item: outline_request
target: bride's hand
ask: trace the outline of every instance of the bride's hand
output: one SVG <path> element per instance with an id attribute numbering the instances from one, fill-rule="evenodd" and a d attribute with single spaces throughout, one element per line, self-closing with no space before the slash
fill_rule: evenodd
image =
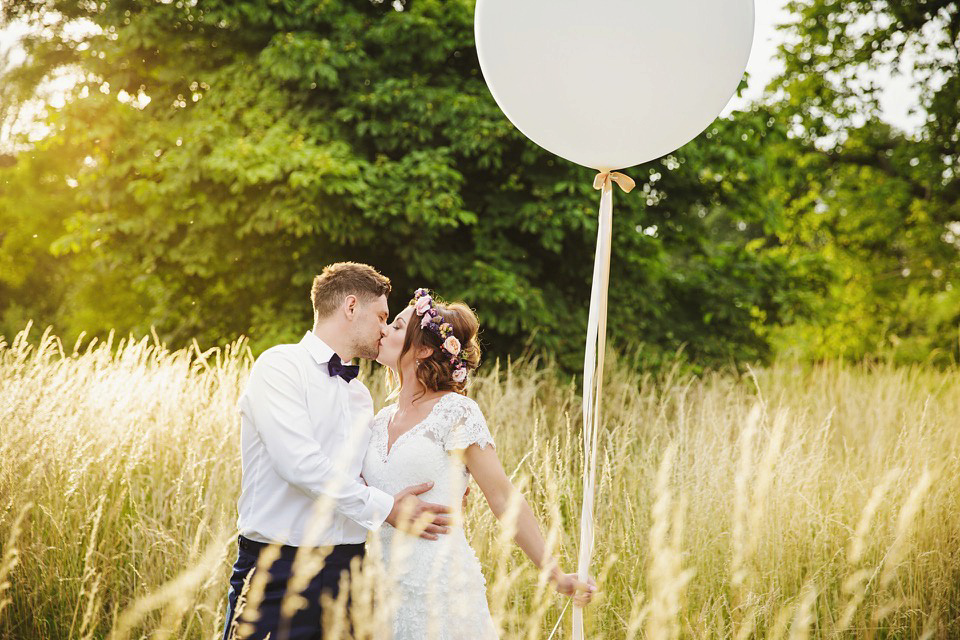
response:
<path id="1" fill-rule="evenodd" d="M 588 578 L 586 583 L 580 581 L 576 573 L 566 574 L 559 571 L 559 569 L 555 569 L 552 573 L 550 579 L 558 593 L 569 597 L 573 597 L 574 604 L 579 607 L 584 607 L 592 601 L 593 596 L 598 590 L 596 583 L 593 578 Z"/>

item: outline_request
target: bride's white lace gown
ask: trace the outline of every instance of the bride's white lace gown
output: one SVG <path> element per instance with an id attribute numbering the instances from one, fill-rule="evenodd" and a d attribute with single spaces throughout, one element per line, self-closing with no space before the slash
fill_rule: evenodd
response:
<path id="1" fill-rule="evenodd" d="M 485 640 L 498 637 L 488 609 L 485 582 L 477 557 L 467 541 L 462 526 L 456 524 L 436 542 L 403 533 L 384 523 L 378 533 L 387 580 L 383 587 L 390 602 L 394 640 Z M 389 449 L 387 427 L 397 408 L 396 404 L 385 407 L 374 418 L 371 437 L 362 472 L 366 483 L 393 495 L 409 486 L 429 481 L 435 482 L 432 489 L 419 496 L 423 501 L 448 505 L 458 511 L 467 482 L 467 472 L 456 452 L 476 443 L 482 447 L 495 444 L 479 407 L 471 398 L 455 393 L 449 393 L 440 398 L 424 420 L 399 436 Z"/>

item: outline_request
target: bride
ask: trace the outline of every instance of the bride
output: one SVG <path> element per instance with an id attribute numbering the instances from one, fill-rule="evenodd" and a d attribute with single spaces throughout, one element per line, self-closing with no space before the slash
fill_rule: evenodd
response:
<path id="1" fill-rule="evenodd" d="M 362 475 L 368 484 L 392 494 L 414 483 L 433 482 L 433 488 L 419 497 L 436 503 L 459 504 L 469 474 L 474 477 L 495 517 L 503 519 L 514 495 L 520 510 L 509 518 L 515 521 L 515 541 L 538 568 L 549 573 L 550 582 L 559 593 L 573 597 L 578 607 L 589 603 L 597 587 L 592 579 L 586 584 L 559 569 L 554 559 L 546 557 L 545 543 L 532 510 L 507 477 L 495 451 L 493 439 L 478 404 L 464 394 L 467 378 L 479 364 L 478 321 L 471 309 L 462 303 L 440 304 L 424 289 L 417 290 L 409 306 L 396 316 L 382 340 L 377 361 L 391 369 L 399 379 L 397 402 L 382 409 L 374 418 L 369 448 L 364 459 Z M 378 532 L 382 561 L 390 581 L 387 590 L 393 599 L 393 640 L 497 638 L 497 633 L 487 606 L 485 584 L 477 558 L 456 518 L 441 538 L 430 533 L 403 532 L 384 524 Z"/>

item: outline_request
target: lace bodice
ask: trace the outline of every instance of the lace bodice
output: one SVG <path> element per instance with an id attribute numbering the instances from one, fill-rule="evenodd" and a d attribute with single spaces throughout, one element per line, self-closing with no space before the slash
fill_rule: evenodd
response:
<path id="1" fill-rule="evenodd" d="M 438 400 L 425 419 L 400 435 L 388 449 L 388 424 L 398 408 L 395 404 L 383 408 L 373 419 L 371 438 L 363 464 L 363 477 L 368 484 L 393 495 L 409 486 L 429 481 L 435 482 L 433 488 L 419 496 L 424 501 L 449 505 L 454 511 L 454 527 L 438 541 L 431 541 L 398 532 L 385 523 L 377 533 L 379 546 L 389 579 L 384 588 L 394 597 L 392 619 L 393 640 L 475 640 L 498 637 L 486 603 L 485 582 L 477 559 L 464 534 L 459 511 L 468 475 L 461 457 L 453 453 L 476 444 L 482 447 L 495 444 L 479 406 L 471 399 L 456 393 L 449 393 Z"/>
<path id="2" fill-rule="evenodd" d="M 383 408 L 374 418 L 370 446 L 364 463 L 363 476 L 368 484 L 393 494 L 413 484 L 429 481 L 436 483 L 430 492 L 421 495 L 422 499 L 435 502 L 453 497 L 451 483 L 456 483 L 462 496 L 466 471 L 461 460 L 448 452 L 466 449 L 474 443 L 482 447 L 495 444 L 480 408 L 474 400 L 456 393 L 448 393 L 439 399 L 424 420 L 402 433 L 388 449 L 388 424 L 398 408 L 396 403 Z M 463 474 L 462 478 L 456 478 L 456 470 Z"/>

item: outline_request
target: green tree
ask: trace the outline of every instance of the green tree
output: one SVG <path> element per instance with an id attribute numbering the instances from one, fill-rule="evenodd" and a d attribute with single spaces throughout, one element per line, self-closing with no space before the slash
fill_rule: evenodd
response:
<path id="1" fill-rule="evenodd" d="M 35 249 L 67 255 L 75 284 L 53 298 L 65 333 L 117 329 L 144 332 L 153 324 L 174 345 L 195 337 L 211 344 L 244 332 L 257 348 L 296 337 L 309 321 L 308 283 L 320 265 L 344 258 L 374 263 L 395 281 L 394 310 L 419 286 L 435 287 L 445 298 L 464 298 L 480 311 L 485 343 L 500 355 L 529 348 L 553 351 L 573 371 L 581 360 L 599 199 L 589 171 L 555 158 L 526 140 L 497 109 L 481 77 L 473 42 L 472 1 L 419 0 L 396 6 L 378 2 L 256 0 L 168 4 L 134 0 L 100 3 L 53 0 L 42 5 L 10 4 L 4 16 L 50 26 L 26 39 L 27 62 L 6 76 L 26 96 L 52 71 L 69 67 L 82 75 L 70 100 L 50 117 L 63 125 L 51 135 L 74 148 L 73 163 L 54 170 L 77 181 L 69 217 L 50 221 L 60 235 Z M 768 197 L 781 167 L 764 150 L 770 139 L 786 140 L 784 129 L 760 108 L 723 121 L 672 156 L 631 170 L 640 185 L 632 195 L 617 195 L 610 321 L 611 341 L 625 350 L 642 343 L 654 359 L 685 344 L 691 358 L 705 365 L 769 356 L 768 329 L 803 312 L 804 294 L 817 286 L 796 257 L 765 241 L 781 213 Z M 85 20 L 96 27 L 74 36 L 63 26 Z M 47 167 L 67 161 L 52 150 L 43 157 Z"/>
<path id="2" fill-rule="evenodd" d="M 857 0 L 813 0 L 788 4 L 795 17 L 787 27 L 790 36 L 780 52 L 786 69 L 770 88 L 781 98 L 776 105 L 777 119 L 789 124 L 797 141 L 798 177 L 805 181 L 789 194 L 794 212 L 784 218 L 790 226 L 782 240 L 799 252 L 817 251 L 823 255 L 835 277 L 826 297 L 816 303 L 814 321 L 799 323 L 781 332 L 774 343 L 803 345 L 803 350 L 820 358 L 841 354 L 858 358 L 882 351 L 893 353 L 900 361 L 957 361 L 960 332 L 960 175 L 956 170 L 960 148 L 960 7 L 954 2 L 912 1 L 882 4 Z M 926 121 L 917 135 L 907 136 L 880 121 L 878 72 L 891 69 L 911 74 Z M 914 61 L 900 69 L 902 60 Z"/>

